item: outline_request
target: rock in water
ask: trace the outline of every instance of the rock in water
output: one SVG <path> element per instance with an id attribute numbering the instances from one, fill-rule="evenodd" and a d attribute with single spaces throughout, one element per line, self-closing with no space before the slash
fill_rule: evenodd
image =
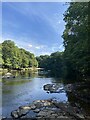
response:
<path id="1" fill-rule="evenodd" d="M 19 117 L 18 114 L 17 110 L 11 112 L 11 116 L 14 118 L 18 118 Z"/>
<path id="2" fill-rule="evenodd" d="M 44 90 L 48 92 L 49 94 L 49 92 L 52 93 L 59 93 L 64 92 L 64 90 L 62 86 L 61 85 L 53 84 L 47 84 L 43 86 Z"/>

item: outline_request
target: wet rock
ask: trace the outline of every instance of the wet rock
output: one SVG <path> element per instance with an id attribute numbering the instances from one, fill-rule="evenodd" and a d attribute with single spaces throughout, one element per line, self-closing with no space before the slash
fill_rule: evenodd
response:
<path id="1" fill-rule="evenodd" d="M 35 110 L 31 110 L 23 117 L 26 118 L 30 118 L 30 120 L 34 120 L 33 119 L 35 120 L 36 118 L 37 113 L 35 112 L 33 111 Z"/>
<path id="2" fill-rule="evenodd" d="M 18 118 L 19 117 L 18 114 L 17 110 L 11 112 L 11 116 L 14 118 Z"/>
<path id="3" fill-rule="evenodd" d="M 6 79 L 9 78 L 7 79 L 11 78 L 15 78 L 14 74 L 13 76 L 12 73 L 8 73 L 10 72 L 6 73 L 3 77 L 2 75 L 2 78 Z"/>
<path id="4" fill-rule="evenodd" d="M 36 108 L 37 107 L 33 104 L 30 106 L 28 106 L 32 109 L 30 110 L 35 110 Z"/>
<path id="5" fill-rule="evenodd" d="M 35 113 L 39 113 L 40 111 L 40 109 L 35 109 L 34 111 Z"/>
<path id="6" fill-rule="evenodd" d="M 23 106 L 19 107 L 19 109 L 30 110 L 32 108 L 29 106 Z"/>
<path id="7" fill-rule="evenodd" d="M 20 117 L 27 114 L 29 111 L 30 110 L 24 109 L 19 109 L 18 112 L 18 116 Z"/>
<path id="8" fill-rule="evenodd" d="M 60 118 L 58 119 L 63 119 L 64 117 L 64 119 L 68 118 L 70 120 L 74 119 L 75 120 L 80 119 L 84 119 L 87 117 L 84 117 L 84 114 L 77 108 L 73 109 L 75 108 L 73 107 L 68 103 L 62 103 L 55 100 L 39 100 L 35 101 L 31 104 L 27 106 L 18 107 L 20 108 L 16 110 L 11 113 L 11 115 L 14 119 L 25 118 L 30 118 L 31 120 L 33 119 L 37 119 L 37 120 L 41 118 L 42 120 L 46 120 L 48 119 L 50 120 L 52 118 L 56 119 Z M 76 112 L 77 110 L 81 112 L 76 113 L 78 112 Z"/>
<path id="9" fill-rule="evenodd" d="M 20 108 L 16 110 L 11 112 L 11 116 L 16 119 L 22 117 L 20 116 L 24 116 L 30 111 L 26 109 L 20 109 Z"/>
<path id="10" fill-rule="evenodd" d="M 39 108 L 49 106 L 53 103 L 52 102 L 51 100 L 41 100 L 37 101 L 34 101 L 34 106 L 35 104 L 36 108 Z"/>
<path id="11" fill-rule="evenodd" d="M 44 106 L 49 106 L 53 103 L 47 101 L 45 101 Z"/>
<path id="12" fill-rule="evenodd" d="M 43 86 L 45 88 L 43 89 L 49 91 L 53 86 L 53 84 L 47 84 Z"/>
<path id="13" fill-rule="evenodd" d="M 46 110 L 45 108 L 44 110 L 39 112 L 37 115 L 37 117 L 45 117 L 45 118 L 49 117 L 50 119 L 51 114 L 54 113 L 52 110 L 47 110 L 49 109 Z"/>
<path id="14" fill-rule="evenodd" d="M 38 109 L 45 106 L 44 105 L 43 103 L 38 103 L 34 105 L 37 107 L 35 108 L 39 108 Z"/>
<path id="15" fill-rule="evenodd" d="M 32 102 L 34 103 L 32 104 L 36 104 L 42 102 L 42 100 L 37 100 Z"/>
<path id="16" fill-rule="evenodd" d="M 48 92 L 49 94 L 49 92 L 52 93 L 57 93 L 64 92 L 64 90 L 62 86 L 61 85 L 53 84 L 47 84 L 43 86 L 44 90 Z"/>

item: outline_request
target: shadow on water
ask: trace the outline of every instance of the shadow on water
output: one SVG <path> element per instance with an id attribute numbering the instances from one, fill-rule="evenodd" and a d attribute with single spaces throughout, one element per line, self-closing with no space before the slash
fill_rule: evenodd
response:
<path id="1" fill-rule="evenodd" d="M 52 83 L 62 83 L 64 87 L 65 86 L 69 84 L 72 85 L 70 84 L 74 85 L 79 86 L 78 89 L 74 90 L 74 92 L 70 92 L 66 91 L 66 95 L 68 99 L 67 101 L 73 106 L 75 107 L 76 106 L 83 110 L 84 110 L 84 112 L 88 115 L 90 115 L 90 78 L 83 78 L 83 79 L 79 77 L 76 77 L 79 79 L 66 79 L 54 77 L 52 81 Z"/>
<path id="2" fill-rule="evenodd" d="M 90 85 L 89 87 L 90 83 L 90 79 L 86 79 L 88 80 L 84 79 L 83 80 L 79 79 L 75 80 L 76 79 L 72 80 L 71 79 L 69 80 L 63 80 L 64 85 L 71 84 L 75 87 L 76 85 L 76 88 L 74 89 L 75 90 L 70 92 L 66 91 L 66 94 L 68 98 L 68 103 L 69 101 L 72 106 L 76 106 L 83 110 L 84 110 L 84 112 L 88 115 L 90 115 Z"/>
<path id="3" fill-rule="evenodd" d="M 90 115 L 90 102 L 85 101 L 78 98 L 73 94 L 69 92 L 66 93 L 68 94 L 66 94 L 68 98 L 68 100 L 72 106 L 76 106 L 82 110 L 84 110 L 84 112 L 88 115 Z"/>

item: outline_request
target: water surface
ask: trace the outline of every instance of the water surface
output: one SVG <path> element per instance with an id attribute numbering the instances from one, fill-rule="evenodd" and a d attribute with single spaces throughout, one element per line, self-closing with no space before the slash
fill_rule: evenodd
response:
<path id="1" fill-rule="evenodd" d="M 0 90 L 2 90 L 2 95 L 0 92 L 0 96 L 2 96 L 2 106 L 0 105 L 0 112 L 2 107 L 2 114 L 5 117 L 11 118 L 10 117 L 11 110 L 12 111 L 16 109 L 20 106 L 26 105 L 33 102 L 35 100 L 55 99 L 61 102 L 68 102 L 73 105 L 76 104 L 77 104 L 82 108 L 84 109 L 87 114 L 90 114 L 90 109 L 89 104 L 82 101 L 78 99 L 76 99 L 75 95 L 72 95 L 72 93 L 66 93 L 66 91 L 64 90 L 60 93 L 47 93 L 47 92 L 43 90 L 43 86 L 46 84 L 56 83 L 60 85 L 61 88 L 64 88 L 65 84 L 66 86 L 65 80 L 63 84 L 63 80 L 60 78 L 54 78 L 49 76 L 49 77 L 43 72 L 39 71 L 33 72 L 29 71 L 25 71 L 21 72 L 17 71 L 15 73 L 15 71 L 11 73 L 16 76 L 16 78 L 10 79 L 2 79 L 2 85 L 0 79 Z"/>
<path id="2" fill-rule="evenodd" d="M 38 74 L 38 72 L 33 73 L 29 72 L 22 72 L 24 73 L 20 72 L 15 72 L 12 74 L 16 75 L 16 78 L 10 79 L 3 79 L 2 92 L 2 108 L 3 106 L 2 111 L 3 116 L 10 117 L 11 110 L 12 111 L 16 109 L 20 106 L 25 105 L 34 101 L 35 100 L 42 99 L 40 100 L 45 99 L 49 99 L 53 98 L 58 100 L 62 102 L 67 102 L 67 97 L 65 91 L 64 91 L 61 93 L 54 93 L 50 94 L 46 93 L 47 92 L 43 90 L 43 87 L 45 84 L 56 83 L 60 84 L 61 87 L 64 87 L 62 80 L 59 78 L 46 77 L 44 74 Z"/>

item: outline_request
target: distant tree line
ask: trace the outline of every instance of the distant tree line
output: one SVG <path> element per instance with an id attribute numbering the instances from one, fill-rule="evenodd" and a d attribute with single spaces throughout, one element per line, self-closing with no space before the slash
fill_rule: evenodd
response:
<path id="1" fill-rule="evenodd" d="M 69 7 L 65 13 L 64 16 L 64 21 L 66 22 L 65 29 L 62 36 L 64 40 L 63 45 L 64 43 L 65 50 L 63 53 L 61 52 L 52 53 L 50 56 L 43 56 L 37 57 L 37 60 L 39 64 L 39 67 L 43 67 L 46 69 L 51 70 L 51 73 L 54 75 L 59 76 L 63 76 L 67 78 L 74 78 L 74 79 L 79 77 L 80 76 L 81 78 L 85 78 L 89 76 L 90 76 L 90 45 L 89 41 L 90 31 L 90 23 L 89 19 L 90 11 L 89 12 L 90 6 L 90 2 L 71 2 Z"/>
<path id="2" fill-rule="evenodd" d="M 59 77 L 63 75 L 63 70 L 62 70 L 64 65 L 63 64 L 63 52 L 54 52 L 56 53 L 52 53 L 49 57 L 49 55 L 41 55 L 38 57 L 36 57 L 36 58 L 38 62 L 38 64 L 40 68 L 44 68 L 46 70 L 50 71 L 50 74 L 54 76 L 58 76 L 56 77 L 60 76 Z"/>
<path id="3" fill-rule="evenodd" d="M 4 41 L 1 45 L 2 47 L 2 61 L 3 59 L 2 63 L 2 67 L 5 68 L 14 69 L 18 69 L 30 67 L 38 67 L 38 63 L 34 55 L 34 54 L 31 53 L 22 48 L 18 48 L 13 41 L 9 40 Z"/>

